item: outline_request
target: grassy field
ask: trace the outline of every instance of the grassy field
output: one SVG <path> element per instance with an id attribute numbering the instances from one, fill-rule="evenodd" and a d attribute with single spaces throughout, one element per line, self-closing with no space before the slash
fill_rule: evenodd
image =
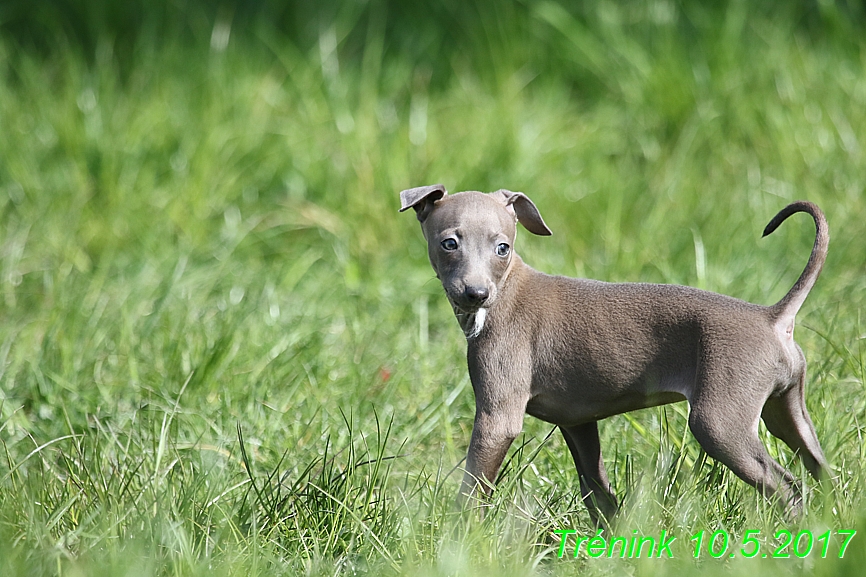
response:
<path id="1" fill-rule="evenodd" d="M 826 3 L 778 9 L 753 4 L 595 3 L 567 10 L 556 2 L 527 0 L 516 4 L 452 3 L 413 9 L 376 2 L 327 5 L 304 21 L 176 2 L 132 29 L 47 8 L 14 33 L 18 12 L 0 12 L 0 345 L 0 575 L 640 575 L 685 574 L 844 575 L 861 573 L 866 557 L 866 476 L 862 435 L 866 426 L 866 161 L 866 43 L 862 16 Z M 551 425 L 529 418 L 509 457 L 491 508 L 482 520 L 453 506 L 475 410 L 462 335 L 427 260 L 415 217 L 397 213 L 400 189 L 437 182 L 452 190 L 509 188 L 530 194 L 555 235 L 547 239 L 520 233 L 517 249 L 528 263 L 546 272 L 603 279 L 683 283 L 770 305 L 783 296 L 804 267 L 815 233 L 807 217 L 797 216 L 765 240 L 759 232 L 789 200 L 810 199 L 826 211 L 832 237 L 828 264 L 801 312 L 796 336 L 809 361 L 807 403 L 832 469 L 833 481 L 815 485 L 788 449 L 761 430 L 770 451 L 807 482 L 807 514 L 791 521 L 701 451 L 687 429 L 685 403 L 612 418 L 600 424 L 607 467 L 624 507 L 616 535 L 676 535 L 672 559 L 571 558 L 571 546 L 560 559 L 558 530 L 594 535 L 565 443 Z M 782 551 L 790 558 L 744 559 L 746 531 L 760 531 L 761 552 L 772 553 L 785 529 L 801 539 Z M 731 547 L 717 560 L 705 548 L 695 561 L 693 534 L 727 531 Z M 838 559 L 845 530 L 859 530 Z"/>

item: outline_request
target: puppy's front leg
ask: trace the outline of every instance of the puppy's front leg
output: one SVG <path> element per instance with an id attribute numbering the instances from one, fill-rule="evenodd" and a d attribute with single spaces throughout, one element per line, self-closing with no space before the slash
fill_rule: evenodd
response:
<path id="1" fill-rule="evenodd" d="M 497 473 L 512 442 L 522 430 L 525 403 L 505 411 L 492 412 L 481 407 L 477 400 L 475 419 L 466 461 L 466 470 L 463 480 L 461 492 L 461 501 L 472 496 L 476 489 L 480 489 L 483 493 L 488 495 L 492 492 Z"/>
<path id="2" fill-rule="evenodd" d="M 617 511 L 618 506 L 616 496 L 611 487 L 602 458 L 597 421 L 569 427 L 560 426 L 561 430 L 574 461 L 578 473 L 582 496 L 594 523 L 598 526 L 608 527 Z"/>

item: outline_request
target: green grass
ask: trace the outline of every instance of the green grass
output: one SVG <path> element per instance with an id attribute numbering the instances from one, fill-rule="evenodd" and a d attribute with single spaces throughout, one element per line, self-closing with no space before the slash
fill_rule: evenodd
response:
<path id="1" fill-rule="evenodd" d="M 190 8 L 172 34 L 149 28 L 130 39 L 99 28 L 89 44 L 49 18 L 55 45 L 0 35 L 0 545 L 0 575 L 590 575 L 733 574 L 856 574 L 866 560 L 864 484 L 866 250 L 866 42 L 842 8 L 780 12 L 736 2 L 717 7 L 601 3 L 570 12 L 553 2 L 510 5 L 444 5 L 437 20 L 406 33 L 416 14 L 383 4 L 337 6 L 306 41 L 239 14 L 226 45 L 212 27 L 230 17 Z M 625 506 L 618 532 L 677 535 L 676 560 L 558 559 L 556 529 L 593 532 L 565 444 L 552 426 L 527 417 L 486 516 L 461 515 L 453 506 L 474 411 L 462 336 L 429 265 L 415 218 L 397 213 L 399 189 L 436 182 L 452 190 L 509 188 L 530 194 L 555 234 L 549 239 L 520 233 L 517 249 L 527 262 L 547 272 L 602 279 L 684 283 L 769 305 L 783 296 L 803 268 L 813 239 L 812 225 L 798 216 L 765 240 L 759 234 L 778 209 L 799 197 L 815 201 L 826 211 L 833 239 L 824 272 L 799 316 L 797 338 L 809 361 L 808 406 L 833 469 L 834 482 L 815 485 L 789 451 L 761 430 L 771 452 L 807 482 L 809 503 L 803 520 L 791 521 L 703 453 L 687 430 L 685 404 L 609 418 L 600 425 L 606 464 Z M 692 560 L 691 534 L 727 529 L 738 548 L 747 529 L 769 537 L 779 531 L 859 529 L 843 559 L 826 558 Z"/>

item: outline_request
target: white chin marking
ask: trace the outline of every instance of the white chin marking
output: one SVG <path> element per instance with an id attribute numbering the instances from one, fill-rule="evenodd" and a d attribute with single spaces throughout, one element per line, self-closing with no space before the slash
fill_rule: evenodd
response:
<path id="1" fill-rule="evenodd" d="M 467 335 L 467 338 L 474 338 L 478 336 L 482 330 L 486 319 L 487 312 L 487 308 L 479 308 L 475 314 L 474 322 L 471 333 Z"/>

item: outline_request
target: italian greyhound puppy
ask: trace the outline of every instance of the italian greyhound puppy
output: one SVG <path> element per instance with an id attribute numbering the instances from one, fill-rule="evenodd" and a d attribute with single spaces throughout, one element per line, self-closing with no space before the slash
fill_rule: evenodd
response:
<path id="1" fill-rule="evenodd" d="M 808 263 L 793 287 L 777 304 L 768 307 L 685 286 L 636 283 L 614 283 L 546 275 L 527 266 L 513 249 L 517 222 L 536 235 L 552 234 L 534 204 L 524 193 L 501 190 L 487 194 L 472 191 L 448 195 L 442 184 L 402 190 L 400 212 L 414 208 L 428 246 L 429 259 L 467 339 L 468 368 L 477 404 L 461 492 L 464 499 L 479 490 L 488 494 L 511 443 L 522 430 L 524 412 L 558 426 L 574 459 L 584 502 L 597 525 L 613 518 L 618 506 L 602 461 L 597 422 L 605 417 L 687 399 L 690 406 L 688 425 L 704 451 L 767 496 L 775 495 L 790 514 L 798 514 L 803 504 L 798 480 L 770 456 L 758 437 L 759 419 L 763 419 L 768 430 L 795 451 L 816 480 L 822 477 L 828 466 L 804 402 L 806 366 L 804 354 L 793 339 L 795 315 L 820 274 L 830 239 L 822 210 L 810 202 L 795 202 L 782 209 L 766 226 L 765 237 L 793 213 L 806 212 L 815 220 L 816 238 Z"/>

